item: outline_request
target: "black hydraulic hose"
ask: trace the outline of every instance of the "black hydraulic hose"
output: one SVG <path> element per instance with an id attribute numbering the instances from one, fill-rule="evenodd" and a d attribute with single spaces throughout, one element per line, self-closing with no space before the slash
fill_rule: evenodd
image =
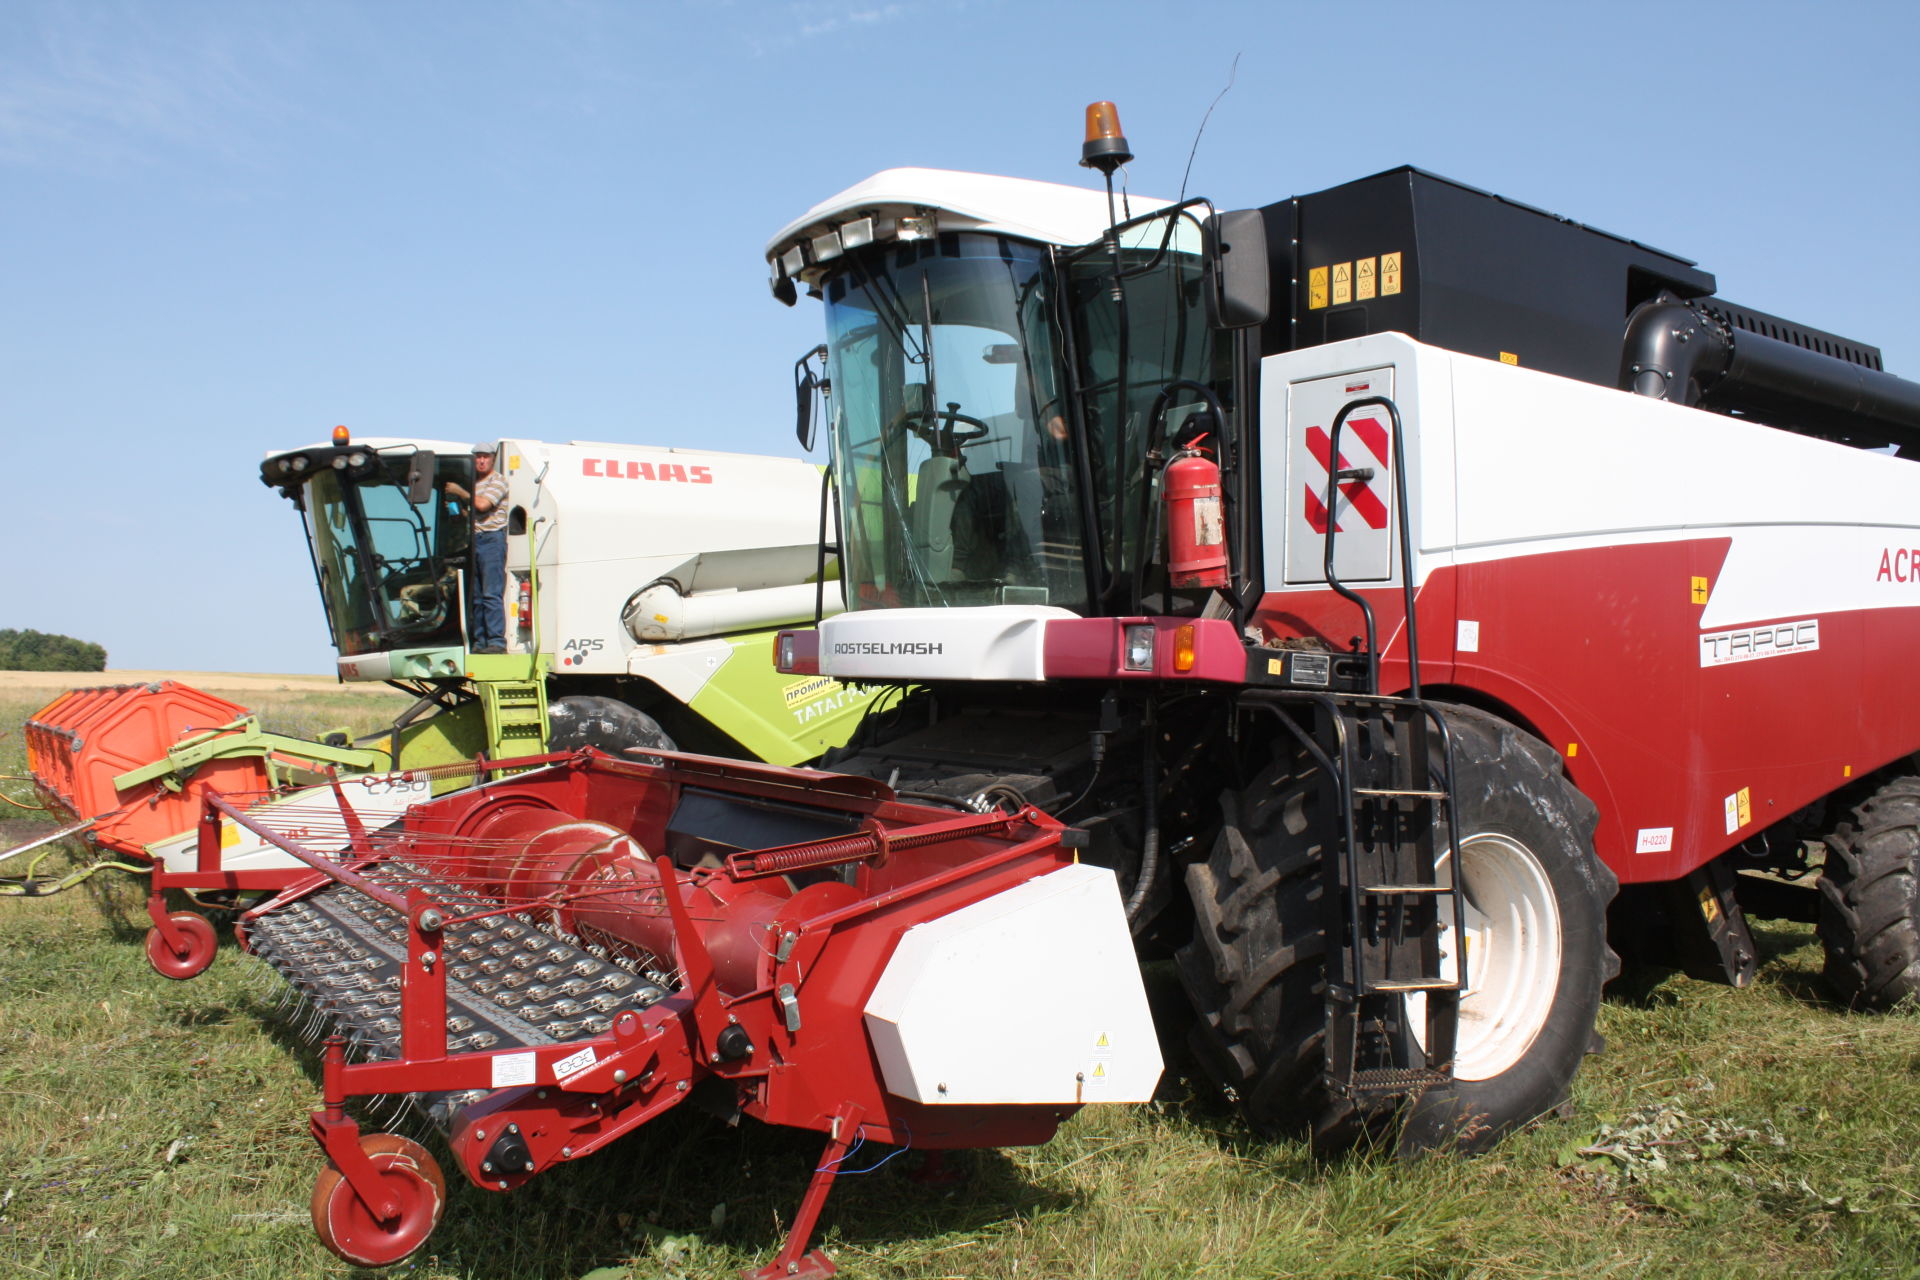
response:
<path id="1" fill-rule="evenodd" d="M 1141 858 L 1135 884 L 1124 906 L 1125 917 L 1131 925 L 1142 911 L 1159 872 L 1160 850 L 1160 835 L 1157 811 L 1157 767 L 1152 706 L 1149 702 L 1143 728 L 1143 834 Z"/>

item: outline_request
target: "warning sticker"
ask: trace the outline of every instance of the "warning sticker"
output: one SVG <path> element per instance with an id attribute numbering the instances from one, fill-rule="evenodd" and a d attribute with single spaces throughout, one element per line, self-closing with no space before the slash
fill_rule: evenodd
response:
<path id="1" fill-rule="evenodd" d="M 1476 620 L 1460 619 L 1457 624 L 1456 639 L 1456 649 L 1461 652 L 1478 652 L 1480 644 L 1480 623 Z"/>
<path id="2" fill-rule="evenodd" d="M 1350 261 L 1336 264 L 1332 268 L 1332 305 L 1342 305 L 1352 301 L 1353 265 Z"/>
<path id="3" fill-rule="evenodd" d="M 1379 289 L 1382 297 L 1400 294 L 1402 286 L 1402 254 L 1398 252 L 1381 255 Z"/>
<path id="4" fill-rule="evenodd" d="M 495 1088 L 529 1085 L 536 1082 L 536 1069 L 537 1055 L 532 1051 L 497 1055 L 491 1059 L 491 1086 Z"/>
<path id="5" fill-rule="evenodd" d="M 1732 834 L 1744 826 L 1751 822 L 1751 809 L 1750 788 L 1741 788 L 1739 791 L 1726 797 L 1723 802 L 1726 834 Z"/>
<path id="6" fill-rule="evenodd" d="M 1314 267 L 1309 271 L 1308 294 L 1308 309 L 1322 309 L 1328 305 L 1328 267 Z"/>
<path id="7" fill-rule="evenodd" d="M 1709 600 L 1710 585 L 1709 579 L 1703 576 L 1692 576 L 1690 588 L 1691 603 L 1698 604 L 1706 604 Z"/>
<path id="8" fill-rule="evenodd" d="M 595 1065 L 597 1059 L 593 1047 L 589 1046 L 554 1062 L 553 1067 L 556 1081 L 564 1082 L 567 1077 L 588 1069 Z"/>
<path id="9" fill-rule="evenodd" d="M 1377 275 L 1377 258 L 1368 257 L 1357 261 L 1355 272 L 1355 299 L 1363 301 L 1376 297 Z"/>

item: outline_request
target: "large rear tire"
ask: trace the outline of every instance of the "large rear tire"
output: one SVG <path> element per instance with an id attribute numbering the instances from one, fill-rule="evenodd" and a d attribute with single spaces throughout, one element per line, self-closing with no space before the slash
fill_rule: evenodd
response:
<path id="1" fill-rule="evenodd" d="M 1842 823 L 1826 839 L 1826 860 L 1819 884 L 1821 896 L 1818 930 L 1825 953 L 1824 976 L 1837 995 L 1852 1008 L 1882 1011 L 1920 995 L 1920 807 L 1920 777 L 1902 776 L 1891 779 L 1853 810 L 1853 821 Z"/>
<path id="2" fill-rule="evenodd" d="M 1605 939 L 1605 911 L 1618 883 L 1591 850 L 1596 810 L 1564 777 L 1553 749 L 1501 720 L 1470 708 L 1446 707 L 1457 770 L 1453 788 L 1467 906 L 1468 989 L 1462 999 L 1453 1081 L 1428 1091 L 1401 1115 L 1396 1141 L 1403 1153 L 1434 1148 L 1479 1149 L 1558 1105 L 1591 1042 L 1603 985 L 1619 966 Z M 1269 1132 L 1310 1128 L 1323 1151 L 1350 1146 L 1376 1130 L 1328 1085 L 1323 1047 L 1328 1020 L 1322 866 L 1338 823 L 1332 788 L 1308 757 L 1287 752 L 1243 791 L 1222 796 L 1223 827 L 1210 858 L 1187 869 L 1196 914 L 1195 937 L 1179 954 L 1182 982 L 1198 1015 L 1197 1036 L 1203 1059 L 1256 1127 Z M 1405 1010 L 1405 1027 L 1424 1025 L 1418 1007 Z"/>

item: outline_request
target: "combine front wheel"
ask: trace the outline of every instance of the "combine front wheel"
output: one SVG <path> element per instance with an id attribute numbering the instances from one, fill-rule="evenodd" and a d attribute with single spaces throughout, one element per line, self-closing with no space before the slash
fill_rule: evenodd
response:
<path id="1" fill-rule="evenodd" d="M 634 749 L 677 751 L 675 742 L 650 715 L 616 699 L 591 695 L 575 695 L 557 699 L 550 703 L 548 750 L 562 753 L 591 746 L 623 759 L 638 754 Z"/>
<path id="2" fill-rule="evenodd" d="M 146 939 L 146 952 L 151 965 L 160 975 L 176 980 L 190 979 L 205 971 L 213 962 L 217 949 L 217 936 L 213 926 L 204 916 L 190 912 L 174 912 L 168 918 L 182 936 L 180 947 L 170 945 L 157 926 L 149 929 Z"/>
<path id="3" fill-rule="evenodd" d="M 1853 821 L 1841 824 L 1826 840 L 1827 855 L 1820 881 L 1821 906 L 1818 930 L 1825 952 L 1824 978 L 1850 1007 L 1882 1011 L 1920 993 L 1920 776 L 1894 777 L 1853 811 Z"/>
<path id="4" fill-rule="evenodd" d="M 1462 998 L 1453 1082 L 1425 1094 L 1401 1120 L 1400 1149 L 1480 1148 L 1558 1103 L 1588 1047 L 1603 983 L 1618 967 L 1605 941 L 1604 918 L 1616 881 L 1592 853 L 1594 807 L 1563 779 L 1553 750 L 1503 721 L 1471 709 L 1448 707 L 1457 774 L 1453 787 L 1465 892 L 1469 986 Z M 1273 763 L 1247 790 L 1223 797 L 1224 827 L 1209 860 L 1188 869 L 1197 934 L 1179 956 L 1183 983 L 1197 1011 L 1202 1052 L 1254 1125 L 1268 1130 L 1310 1126 L 1323 1148 L 1349 1144 L 1367 1132 L 1350 1103 L 1333 1092 L 1324 1074 L 1326 921 L 1322 867 L 1338 822 L 1330 786 L 1304 754 Z M 1417 1007 L 1402 1019 L 1409 1029 L 1423 1022 Z"/>
<path id="5" fill-rule="evenodd" d="M 318 1238 L 327 1249 L 352 1265 L 380 1268 L 398 1262 L 423 1245 L 440 1220 L 446 1197 L 445 1180 L 434 1158 L 416 1142 L 390 1133 L 361 1136 L 360 1146 L 379 1173 L 385 1188 L 398 1208 L 392 1219 L 378 1219 L 331 1160 L 318 1176 L 309 1206 Z"/>

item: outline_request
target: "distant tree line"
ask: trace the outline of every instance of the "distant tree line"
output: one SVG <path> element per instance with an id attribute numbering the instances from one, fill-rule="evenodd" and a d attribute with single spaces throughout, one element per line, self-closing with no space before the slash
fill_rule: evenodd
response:
<path id="1" fill-rule="evenodd" d="M 43 633 L 33 630 L 0 629 L 0 670 L 51 671 L 101 671 L 105 669 L 107 654 L 103 646 L 62 635 Z"/>

